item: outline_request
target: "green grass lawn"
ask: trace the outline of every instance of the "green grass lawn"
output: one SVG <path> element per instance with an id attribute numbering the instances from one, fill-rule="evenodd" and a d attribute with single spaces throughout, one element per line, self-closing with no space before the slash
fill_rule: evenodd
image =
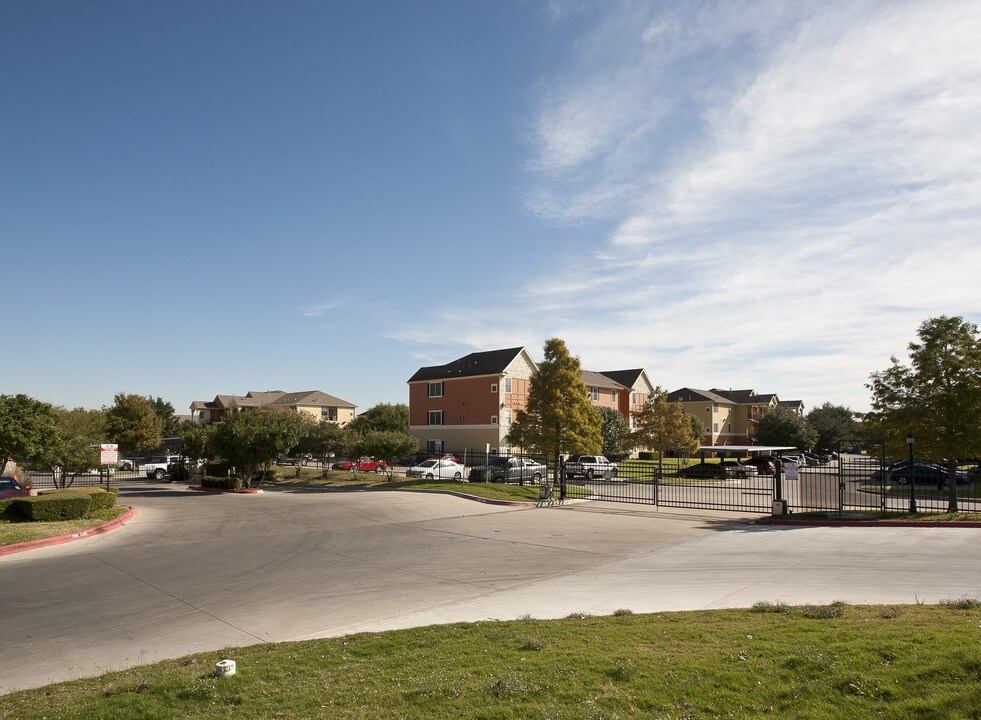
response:
<path id="1" fill-rule="evenodd" d="M 257 720 L 270 718 L 405 719 L 576 719 L 828 718 L 847 719 L 977 718 L 981 702 L 981 612 L 975 599 L 938 606 L 761 606 L 756 610 L 708 611 L 635 615 L 625 610 L 604 618 L 575 616 L 555 621 L 485 622 L 356 635 L 326 640 L 255 646 L 202 654 L 4 696 L 0 709 L 2 720 L 160 718 Z M 237 661 L 237 675 L 222 680 L 213 676 L 215 662 L 225 658 Z"/>
<path id="2" fill-rule="evenodd" d="M 278 468 L 287 472 L 277 474 L 276 478 L 265 483 L 273 486 L 277 485 L 330 488 L 335 489 L 360 489 L 371 488 L 395 490 L 426 490 L 458 492 L 488 499 L 534 502 L 539 499 L 539 486 L 528 484 L 523 486 L 499 483 L 473 483 L 448 480 L 408 479 L 397 477 L 391 480 L 387 474 L 363 473 L 352 473 L 348 471 L 328 471 L 326 478 L 320 469 L 303 468 L 299 478 L 295 477 L 295 468 Z M 589 497 L 590 493 L 584 489 L 569 485 L 567 489 L 567 498 Z"/>
<path id="3" fill-rule="evenodd" d="M 12 517 L 0 518 L 0 546 L 78 532 L 97 526 L 114 519 L 127 511 L 129 507 L 115 507 L 94 512 L 89 518 L 77 520 L 50 522 L 38 522 Z"/>

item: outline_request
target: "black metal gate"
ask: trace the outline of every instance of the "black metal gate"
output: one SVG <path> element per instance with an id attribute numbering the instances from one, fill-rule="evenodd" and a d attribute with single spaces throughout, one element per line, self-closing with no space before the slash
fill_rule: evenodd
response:
<path id="1" fill-rule="evenodd" d="M 585 477 L 566 477 L 566 497 L 586 496 L 594 500 L 646 504 L 667 507 L 682 507 L 771 514 L 773 508 L 774 492 L 774 479 L 772 475 L 762 475 L 737 471 L 729 477 L 711 478 L 686 478 L 675 468 L 663 472 L 653 462 L 628 460 L 617 463 L 616 475 Z"/>

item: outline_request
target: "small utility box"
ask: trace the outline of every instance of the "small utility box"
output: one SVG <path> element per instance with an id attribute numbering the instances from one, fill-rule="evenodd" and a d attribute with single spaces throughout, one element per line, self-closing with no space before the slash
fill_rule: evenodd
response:
<path id="1" fill-rule="evenodd" d="M 772 504 L 772 514 L 776 516 L 780 515 L 784 515 L 788 514 L 787 500 L 774 500 Z"/>

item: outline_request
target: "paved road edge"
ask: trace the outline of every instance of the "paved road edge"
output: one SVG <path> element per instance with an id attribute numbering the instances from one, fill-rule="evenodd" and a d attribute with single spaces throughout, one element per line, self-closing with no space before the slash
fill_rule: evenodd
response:
<path id="1" fill-rule="evenodd" d="M 127 511 L 115 519 L 94 527 L 82 531 L 8 545 L 0 548 L 0 557 L 34 549 L 65 543 L 86 538 L 105 533 L 123 526 L 135 516 L 138 512 L 135 507 L 130 507 Z"/>

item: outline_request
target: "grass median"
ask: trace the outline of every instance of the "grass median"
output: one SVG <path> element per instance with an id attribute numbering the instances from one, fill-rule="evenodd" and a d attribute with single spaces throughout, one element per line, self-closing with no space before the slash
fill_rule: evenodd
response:
<path id="1" fill-rule="evenodd" d="M 981 698 L 978 601 L 967 598 L 937 606 L 789 606 L 765 603 L 755 609 L 635 615 L 624 609 L 609 617 L 574 616 L 552 621 L 525 620 L 471 623 L 355 635 L 325 640 L 255 646 L 201 654 L 8 695 L 0 705 L 0 719 L 161 718 L 209 719 L 308 718 L 500 719 L 535 718 L 786 718 L 886 719 L 976 717 Z M 220 679 L 214 676 L 215 662 L 227 658 L 237 661 L 237 675 Z"/>
<path id="2" fill-rule="evenodd" d="M 386 473 L 353 473 L 348 471 L 330 470 L 326 474 L 320 469 L 302 468 L 298 477 L 293 467 L 275 468 L 275 476 L 264 482 L 273 486 L 314 487 L 344 490 L 380 489 L 397 490 L 425 490 L 462 493 L 487 499 L 532 502 L 539 500 L 540 486 L 530 484 L 522 485 L 498 483 L 467 482 L 431 479 L 407 479 L 396 475 L 391 477 Z M 588 490 L 567 484 L 567 499 L 581 498 L 590 496 Z"/>
<path id="3" fill-rule="evenodd" d="M 0 517 L 0 546 L 4 546 L 24 542 L 80 532 L 90 529 L 115 519 L 127 511 L 129 507 L 115 507 L 94 512 L 86 519 L 45 522 L 38 522 L 15 517 Z"/>

